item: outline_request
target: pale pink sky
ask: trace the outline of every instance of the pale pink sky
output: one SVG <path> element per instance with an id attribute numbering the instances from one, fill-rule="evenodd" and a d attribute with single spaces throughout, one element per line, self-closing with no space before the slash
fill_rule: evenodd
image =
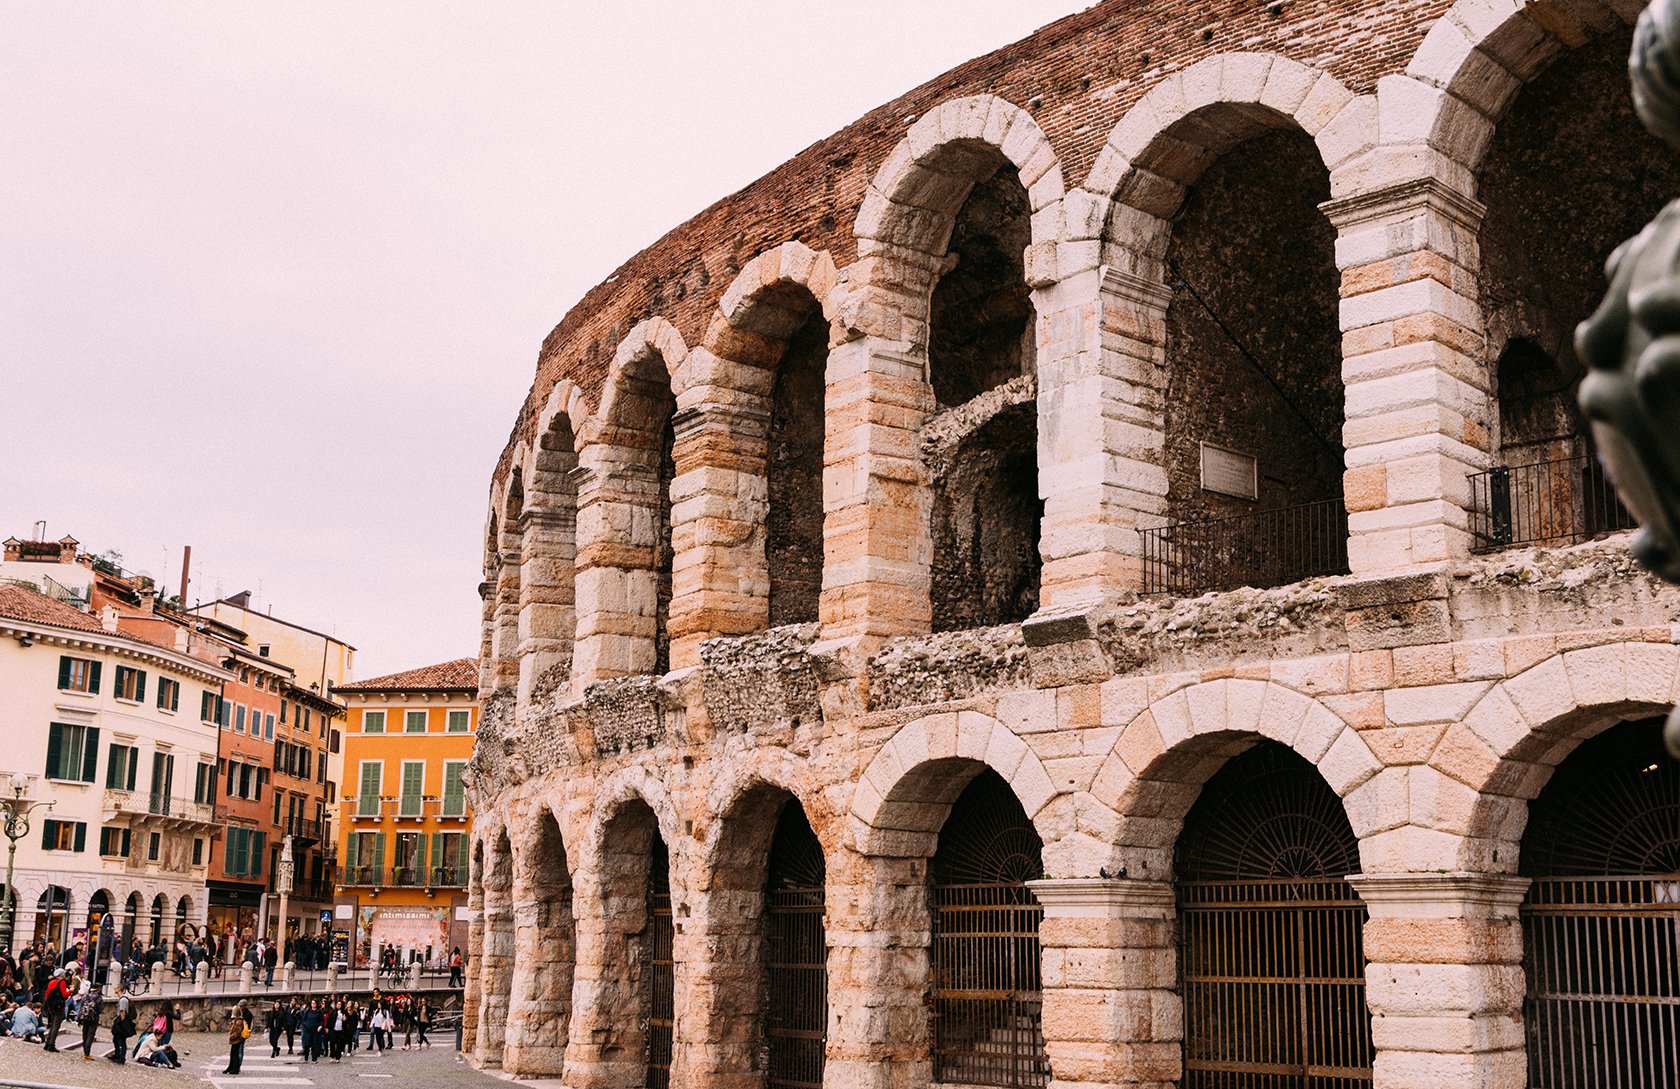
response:
<path id="1" fill-rule="evenodd" d="M 854 0 L 825 4 L 756 0 L 703 3 L 46 3 L 8 3 L 0 33 L 0 398 L 8 441 L 0 462 L 0 535 L 28 536 L 35 520 L 177 586 L 182 543 L 194 547 L 194 597 L 254 589 L 259 607 L 357 644 L 361 677 L 477 652 L 481 526 L 491 470 L 530 382 L 540 341 L 584 291 L 661 233 L 873 107 L 965 60 L 1015 40 L 1090 0 Z"/>

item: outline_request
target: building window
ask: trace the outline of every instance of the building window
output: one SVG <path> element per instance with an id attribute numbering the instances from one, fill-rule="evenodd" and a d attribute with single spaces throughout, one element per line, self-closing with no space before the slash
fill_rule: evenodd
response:
<path id="1" fill-rule="evenodd" d="M 432 835 L 431 884 L 447 886 L 465 884 L 467 866 L 465 844 L 465 832 L 439 832 Z"/>
<path id="2" fill-rule="evenodd" d="M 401 791 L 399 816 L 408 817 L 420 817 L 422 808 L 422 790 L 425 765 L 423 761 L 403 761 L 401 767 Z"/>
<path id="3" fill-rule="evenodd" d="M 330 738 L 329 751 L 335 754 L 340 751 L 341 739 L 341 733 L 337 730 L 332 730 Z"/>
<path id="4" fill-rule="evenodd" d="M 450 709 L 447 714 L 447 731 L 453 733 L 464 733 L 470 731 L 470 711 L 466 709 Z"/>
<path id="5" fill-rule="evenodd" d="M 363 733 L 385 733 L 386 712 L 382 710 L 368 710 L 363 713 Z"/>
<path id="6" fill-rule="evenodd" d="M 285 700 L 281 700 L 279 722 L 284 725 L 288 722 L 289 706 L 289 702 Z"/>
<path id="7" fill-rule="evenodd" d="M 247 708 L 243 704 L 235 706 L 234 729 L 236 733 L 245 733 L 246 714 Z"/>
<path id="8" fill-rule="evenodd" d="M 215 693 L 205 690 L 201 694 L 201 721 L 211 723 L 218 721 L 218 711 L 217 707 L 220 697 Z"/>
<path id="9" fill-rule="evenodd" d="M 356 816 L 378 816 L 383 765 L 380 760 L 361 761 L 359 773 L 360 788 L 356 805 Z"/>
<path id="10" fill-rule="evenodd" d="M 347 846 L 348 883 L 362 885 L 380 883 L 384 857 L 384 834 L 375 832 L 357 832 L 350 835 Z"/>
<path id="11" fill-rule="evenodd" d="M 217 768 L 214 764 L 201 762 L 197 766 L 195 777 L 194 802 L 201 804 L 213 804 L 216 794 Z"/>
<path id="12" fill-rule="evenodd" d="M 43 821 L 42 849 L 52 851 L 81 851 L 85 849 L 86 823 L 48 819 Z"/>
<path id="13" fill-rule="evenodd" d="M 51 779 L 91 783 L 95 781 L 99 735 L 98 727 L 52 723 L 49 726 L 48 750 L 46 764 L 46 776 Z"/>
<path id="14" fill-rule="evenodd" d="M 117 666 L 115 676 L 114 694 L 116 698 L 129 701 L 140 702 L 145 699 L 146 679 L 145 671 L 131 667 Z"/>
<path id="15" fill-rule="evenodd" d="M 101 665 L 99 661 L 67 656 L 60 656 L 58 684 L 59 690 L 83 692 L 94 694 L 99 693 Z"/>
<path id="16" fill-rule="evenodd" d="M 200 838 L 195 838 L 193 842 L 192 857 L 192 865 L 198 866 L 203 864 L 203 851 L 204 841 Z"/>
<path id="17" fill-rule="evenodd" d="M 224 698 L 218 697 L 217 707 L 218 719 L 221 726 L 225 729 L 231 728 L 232 716 L 232 705 Z"/>
<path id="18" fill-rule="evenodd" d="M 158 708 L 170 712 L 178 711 L 180 688 L 179 682 L 169 678 L 160 677 L 158 681 L 157 700 Z"/>
<path id="19" fill-rule="evenodd" d="M 424 710 L 408 710 L 405 716 L 405 733 L 425 733 L 427 730 L 428 712 Z"/>
<path id="20" fill-rule="evenodd" d="M 275 715 L 271 712 L 267 712 L 264 717 L 264 736 L 265 740 L 272 740 L 274 736 L 275 724 Z"/>
<path id="21" fill-rule="evenodd" d="M 284 795 L 282 791 L 277 790 L 273 792 L 273 810 L 272 823 L 276 825 L 280 825 L 280 816 L 281 802 Z"/>
<path id="22" fill-rule="evenodd" d="M 102 827 L 100 831 L 100 845 L 99 852 L 101 856 L 111 858 L 127 858 L 130 852 L 131 840 L 131 830 L 127 828 Z"/>
<path id="23" fill-rule="evenodd" d="M 159 832 L 150 832 L 148 839 L 148 846 L 147 853 L 148 861 L 154 862 L 159 861 L 161 845 L 161 837 Z"/>
<path id="24" fill-rule="evenodd" d="M 264 832 L 245 828 L 231 827 L 227 829 L 224 863 L 224 870 L 229 876 L 260 877 L 262 872 L 262 862 L 266 848 L 266 836 Z"/>
<path id="25" fill-rule="evenodd" d="M 268 780 L 268 769 L 259 767 L 256 773 L 256 788 L 253 800 L 261 801 L 263 788 Z"/>
<path id="26" fill-rule="evenodd" d="M 270 644 L 259 644 L 258 651 L 259 656 L 266 658 L 270 656 Z"/>
<path id="27" fill-rule="evenodd" d="M 167 813 L 169 800 L 173 792 L 173 773 L 174 759 L 173 754 L 159 752 L 154 753 L 151 780 L 151 811 L 155 813 Z"/>
<path id="28" fill-rule="evenodd" d="M 460 817 L 465 815 L 465 804 L 463 778 L 463 772 L 466 765 L 466 761 L 445 761 L 444 766 L 444 786 L 442 803 L 442 815 L 448 817 Z"/>
<path id="29" fill-rule="evenodd" d="M 238 797 L 248 800 L 252 798 L 253 772 L 253 765 L 240 763 Z"/>
<path id="30" fill-rule="evenodd" d="M 138 761 L 138 749 L 132 746 L 113 743 L 109 746 L 106 787 L 110 789 L 134 790 L 136 781 L 136 768 Z"/>

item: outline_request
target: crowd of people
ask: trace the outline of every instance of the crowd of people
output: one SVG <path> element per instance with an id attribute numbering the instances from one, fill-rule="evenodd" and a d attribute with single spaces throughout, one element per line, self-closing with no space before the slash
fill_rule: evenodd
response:
<path id="1" fill-rule="evenodd" d="M 274 1002 L 267 1013 L 266 1024 L 272 1057 L 279 1057 L 282 1036 L 285 1041 L 287 1054 L 301 1054 L 304 1062 L 318 1062 L 325 1056 L 336 1063 L 359 1049 L 365 1033 L 369 1050 L 375 1054 L 397 1049 L 396 1037 L 402 1035 L 401 1051 L 432 1046 L 426 1035 L 434 1019 L 431 998 L 404 993 L 386 994 L 376 991 L 367 1002 L 329 997 L 292 998 L 287 1002 Z"/>

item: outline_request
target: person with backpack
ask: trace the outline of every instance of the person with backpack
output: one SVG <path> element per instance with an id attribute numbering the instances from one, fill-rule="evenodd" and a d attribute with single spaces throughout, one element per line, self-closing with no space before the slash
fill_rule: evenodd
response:
<path id="1" fill-rule="evenodd" d="M 462 987 L 464 960 L 459 946 L 454 946 L 448 959 L 449 971 L 449 987 Z"/>
<path id="2" fill-rule="evenodd" d="M 64 968 L 55 968 L 46 989 L 43 1006 L 46 1016 L 45 1042 L 43 1051 L 57 1052 L 56 1040 L 66 1013 L 69 996 Z"/>
<path id="3" fill-rule="evenodd" d="M 83 1059 L 88 1062 L 93 1060 L 92 1052 L 100 1022 L 103 1003 L 103 990 L 92 986 L 85 980 L 81 985 L 81 991 L 78 1002 L 77 1016 L 82 1032 Z"/>
<path id="4" fill-rule="evenodd" d="M 222 1073 L 226 1075 L 239 1075 L 245 1044 L 251 1035 L 252 1023 L 252 1016 L 245 1000 L 241 1000 L 231 1013 L 229 1020 L 228 1040 L 230 1052 L 228 1066 Z"/>
<path id="5" fill-rule="evenodd" d="M 133 1037 L 135 1030 L 135 1020 L 129 997 L 125 991 L 119 990 L 117 1001 L 117 1011 L 111 1027 L 113 1046 L 113 1050 L 109 1058 L 111 1062 L 121 1065 L 126 1063 L 127 1055 L 127 1040 Z"/>

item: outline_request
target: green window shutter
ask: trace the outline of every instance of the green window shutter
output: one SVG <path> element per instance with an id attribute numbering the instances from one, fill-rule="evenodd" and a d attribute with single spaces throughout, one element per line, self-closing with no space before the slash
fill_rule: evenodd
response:
<path id="1" fill-rule="evenodd" d="M 423 875 L 427 874 L 427 839 L 424 833 L 417 835 L 415 848 L 414 867 L 417 873 Z M 423 876 L 422 880 L 429 884 L 430 880 Z"/>
<path id="2" fill-rule="evenodd" d="M 448 816 L 458 816 L 464 814 L 464 791 L 462 779 L 463 764 L 457 762 L 445 763 L 445 773 L 443 813 Z"/>
<path id="3" fill-rule="evenodd" d="M 50 819 L 42 820 L 42 846 L 43 850 L 50 849 L 53 845 L 54 835 L 57 822 Z"/>
<path id="4" fill-rule="evenodd" d="M 401 803 L 401 814 L 406 815 L 419 815 L 421 808 L 421 791 L 424 769 L 423 763 L 405 762 L 402 766 Z"/>
<path id="5" fill-rule="evenodd" d="M 100 690 L 102 663 L 96 660 L 90 663 L 89 670 L 89 684 L 88 691 L 92 693 L 97 694 Z"/>
<path id="6" fill-rule="evenodd" d="M 131 839 L 131 829 L 123 828 L 121 835 L 121 852 L 122 857 L 128 857 L 130 853 Z"/>
<path id="7" fill-rule="evenodd" d="M 385 857 L 385 836 L 384 832 L 374 833 L 373 846 L 373 858 L 369 860 L 363 860 L 364 865 L 371 865 L 377 868 L 383 866 Z"/>
<path id="8" fill-rule="evenodd" d="M 250 876 L 261 877 L 263 870 L 263 864 L 266 847 L 266 836 L 264 832 L 257 831 L 252 833 L 251 863 Z"/>
<path id="9" fill-rule="evenodd" d="M 46 775 L 50 778 L 58 777 L 59 771 L 59 766 L 62 761 L 63 740 L 62 735 L 63 727 L 57 723 L 50 723 L 46 767 Z"/>
<path id="10" fill-rule="evenodd" d="M 83 782 L 92 783 L 96 781 L 100 730 L 96 727 L 87 727 L 83 750 L 83 764 L 81 778 Z"/>
<path id="11" fill-rule="evenodd" d="M 131 791 L 135 788 L 136 782 L 137 766 L 138 762 L 137 758 L 138 754 L 137 750 L 132 750 L 127 763 L 127 768 L 126 789 Z"/>
<path id="12" fill-rule="evenodd" d="M 76 822 L 74 829 L 74 851 L 81 852 L 85 850 L 86 826 L 85 822 Z"/>
<path id="13" fill-rule="evenodd" d="M 449 875 L 442 873 L 447 865 L 445 854 L 444 841 L 445 833 L 438 832 L 432 835 L 431 865 L 439 878 L 446 881 Z"/>
<path id="14" fill-rule="evenodd" d="M 70 685 L 72 665 L 72 657 L 67 655 L 61 655 L 59 663 L 58 684 L 59 689 L 67 689 Z"/>
<path id="15" fill-rule="evenodd" d="M 144 670 L 136 670 L 136 691 L 135 700 L 142 702 L 146 699 L 146 689 L 147 675 Z"/>
<path id="16" fill-rule="evenodd" d="M 353 833 L 347 838 L 346 849 L 346 866 L 348 870 L 353 871 L 357 868 L 358 864 L 357 848 L 360 841 L 360 833 Z"/>
<path id="17" fill-rule="evenodd" d="M 108 757 L 106 788 L 111 789 L 122 789 L 122 768 L 119 758 L 119 751 L 122 747 L 112 743 Z"/>

